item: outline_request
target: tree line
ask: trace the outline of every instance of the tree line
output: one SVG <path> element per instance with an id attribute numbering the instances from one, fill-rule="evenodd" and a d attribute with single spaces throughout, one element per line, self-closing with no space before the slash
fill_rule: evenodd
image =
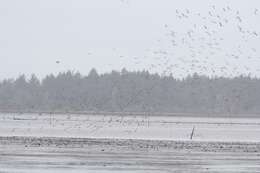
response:
<path id="1" fill-rule="evenodd" d="M 147 71 L 139 71 L 131 72 L 124 69 L 120 71 L 113 71 L 109 73 L 102 74 L 98 74 L 96 70 L 92 69 L 87 76 L 72 72 L 71 71 L 60 73 L 56 75 L 51 74 L 40 80 L 33 74 L 28 80 L 23 74 L 15 79 L 7 79 L 0 82 L 0 110 L 27 111 L 97 111 L 120 112 L 153 112 L 176 113 L 208 113 L 212 114 L 225 113 L 233 114 L 254 113 L 260 113 L 260 80 L 257 78 L 253 78 L 246 76 L 242 76 L 234 78 L 214 77 L 201 76 L 195 73 L 183 79 L 177 79 L 172 76 L 161 76 L 157 74 L 152 74 Z"/>

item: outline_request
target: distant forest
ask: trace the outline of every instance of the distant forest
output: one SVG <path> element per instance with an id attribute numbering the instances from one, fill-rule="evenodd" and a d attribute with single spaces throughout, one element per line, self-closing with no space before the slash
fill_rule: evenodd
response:
<path id="1" fill-rule="evenodd" d="M 33 74 L 29 80 L 23 75 L 15 79 L 4 80 L 0 82 L 0 111 L 6 111 L 10 110 L 17 111 L 97 111 L 120 112 L 153 112 L 176 113 L 227 113 L 231 114 L 252 113 L 260 113 L 260 79 L 242 76 L 234 78 L 224 78 L 220 77 L 212 78 L 195 74 L 183 79 L 177 79 L 172 76 L 161 76 L 157 74 L 151 74 L 147 71 L 131 72 L 124 69 L 120 72 L 116 71 L 104 74 L 99 74 L 93 68 L 87 76 L 83 76 L 79 73 L 75 73 L 70 71 L 54 75 L 47 75 L 44 79 L 40 80 Z"/>

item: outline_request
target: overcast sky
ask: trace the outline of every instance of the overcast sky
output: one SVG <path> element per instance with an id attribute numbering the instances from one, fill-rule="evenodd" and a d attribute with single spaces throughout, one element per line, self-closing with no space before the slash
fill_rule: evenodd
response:
<path id="1" fill-rule="evenodd" d="M 111 71 L 112 69 L 119 70 L 125 67 L 131 70 L 148 69 L 154 72 L 165 73 L 172 73 L 177 76 L 183 76 L 189 73 L 198 72 L 202 74 L 233 75 L 245 74 L 260 75 L 260 0 L 198 0 L 194 1 L 190 0 L 74 0 L 0 0 L 0 79 L 12 77 L 16 77 L 20 74 L 29 75 L 33 73 L 42 78 L 46 74 L 69 70 L 79 71 L 83 74 L 88 74 L 89 70 L 94 67 L 101 73 Z"/>

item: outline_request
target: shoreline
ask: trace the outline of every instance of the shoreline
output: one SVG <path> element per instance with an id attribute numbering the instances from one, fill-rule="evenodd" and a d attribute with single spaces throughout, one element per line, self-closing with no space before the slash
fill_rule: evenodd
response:
<path id="1" fill-rule="evenodd" d="M 120 148 L 126 151 L 131 150 L 142 150 L 146 149 L 151 150 L 164 150 L 168 151 L 173 150 L 191 151 L 208 152 L 235 152 L 260 153 L 260 142 L 230 142 L 208 141 L 189 141 L 167 140 L 157 140 L 135 139 L 124 139 L 102 138 L 81 138 L 59 137 L 52 137 L 14 136 L 0 136 L 0 146 L 9 146 L 13 145 L 27 147 L 43 147 L 66 148 L 74 148 L 91 149 L 91 147 L 113 148 Z"/>

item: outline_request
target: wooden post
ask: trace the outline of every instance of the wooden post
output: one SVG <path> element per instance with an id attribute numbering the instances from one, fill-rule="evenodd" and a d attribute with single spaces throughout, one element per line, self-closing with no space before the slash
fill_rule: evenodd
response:
<path id="1" fill-rule="evenodd" d="M 190 138 L 190 140 L 192 140 L 194 135 L 195 130 L 195 126 L 194 126 L 191 133 Z"/>

